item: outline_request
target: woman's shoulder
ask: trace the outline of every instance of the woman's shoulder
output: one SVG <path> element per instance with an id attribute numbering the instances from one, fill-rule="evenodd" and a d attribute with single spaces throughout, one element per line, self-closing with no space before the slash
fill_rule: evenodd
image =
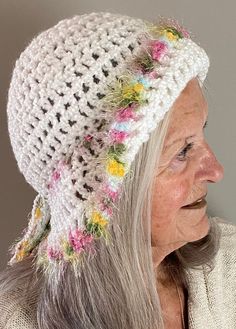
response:
<path id="1" fill-rule="evenodd" d="M 234 272 L 236 275 L 236 224 L 229 220 L 224 219 L 219 217 L 215 217 L 211 219 L 214 220 L 218 225 L 220 229 L 220 243 L 219 250 L 217 254 L 216 259 L 222 270 Z"/>
<path id="2" fill-rule="evenodd" d="M 201 328 L 207 328 L 211 329 L 216 328 L 235 328 L 236 318 L 236 309 L 235 311 L 236 300 L 236 225 L 231 221 L 218 217 L 211 217 L 210 221 L 217 223 L 215 227 L 215 234 L 220 234 L 219 244 L 217 246 L 215 256 L 211 265 L 214 266 L 205 265 L 199 270 L 194 270 L 190 271 L 190 294 L 189 311 L 194 322 L 196 321 L 196 327 Z"/>
<path id="3" fill-rule="evenodd" d="M 0 329 L 36 329 L 38 328 L 35 315 L 35 308 L 36 302 L 33 298 L 26 305 L 23 303 L 19 303 L 19 298 L 23 292 L 21 288 L 18 288 L 13 291 L 5 293 L 0 295 Z"/>
<path id="4" fill-rule="evenodd" d="M 229 245 L 230 244 L 232 244 L 232 248 L 234 245 L 236 248 L 236 223 L 233 222 L 227 219 L 224 219 L 220 217 L 212 217 L 211 220 L 215 221 L 218 225 L 220 227 L 221 237 L 220 241 L 221 245 L 221 248 L 223 248 Z"/>
<path id="5" fill-rule="evenodd" d="M 236 221 L 235 223 L 232 221 L 228 219 L 223 219 L 225 218 L 214 216 L 216 217 L 211 217 L 211 220 L 216 221 L 223 230 L 223 231 L 230 232 L 234 232 L 232 231 L 236 232 Z"/>

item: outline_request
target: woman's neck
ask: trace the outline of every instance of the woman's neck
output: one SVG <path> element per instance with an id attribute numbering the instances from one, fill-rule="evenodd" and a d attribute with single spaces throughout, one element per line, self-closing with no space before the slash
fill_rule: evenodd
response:
<path id="1" fill-rule="evenodd" d="M 164 283 L 159 280 L 157 283 L 157 289 L 160 301 L 165 328 L 169 329 L 176 328 L 174 329 L 184 328 L 183 321 L 185 322 L 185 328 L 189 328 L 187 326 L 188 321 L 186 313 L 187 311 L 187 296 L 186 291 L 184 287 L 180 285 L 177 287 L 175 283 L 170 281 L 164 281 Z"/>

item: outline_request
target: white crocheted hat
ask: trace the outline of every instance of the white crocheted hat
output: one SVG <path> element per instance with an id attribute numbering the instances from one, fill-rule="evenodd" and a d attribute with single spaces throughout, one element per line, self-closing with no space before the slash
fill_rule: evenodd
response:
<path id="1" fill-rule="evenodd" d="M 109 226 L 112 222 L 113 208 L 122 192 L 122 182 L 142 143 L 146 142 L 158 123 L 164 116 L 191 78 L 198 77 L 202 85 L 208 71 L 209 59 L 205 51 L 190 38 L 190 34 L 174 20 L 161 18 L 158 24 L 122 15 L 101 12 L 75 16 L 61 21 L 56 25 L 35 37 L 17 59 L 13 72 L 9 90 L 7 110 L 10 140 L 20 171 L 28 182 L 38 193 L 34 203 L 28 226 L 21 238 L 14 242 L 10 250 L 12 255 L 9 265 L 26 257 L 38 246 L 37 262 L 47 268 L 53 264 L 67 262 L 77 264 L 85 255 L 95 255 L 94 240 L 102 238 L 109 242 Z"/>

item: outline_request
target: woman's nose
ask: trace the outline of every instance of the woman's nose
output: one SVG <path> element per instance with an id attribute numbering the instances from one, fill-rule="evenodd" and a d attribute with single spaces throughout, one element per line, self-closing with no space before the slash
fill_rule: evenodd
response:
<path id="1" fill-rule="evenodd" d="M 219 182 L 223 178 L 224 174 L 224 170 L 223 166 L 219 163 L 215 155 L 212 150 L 208 144 L 206 144 L 206 148 L 202 159 L 201 167 L 202 179 L 206 180 L 213 183 Z"/>

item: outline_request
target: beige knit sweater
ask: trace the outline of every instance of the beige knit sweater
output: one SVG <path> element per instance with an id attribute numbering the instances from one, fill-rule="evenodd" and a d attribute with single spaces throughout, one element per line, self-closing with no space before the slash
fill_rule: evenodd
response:
<path id="1" fill-rule="evenodd" d="M 211 220 L 217 220 L 222 230 L 222 234 L 220 250 L 215 259 L 215 268 L 208 276 L 205 269 L 201 270 L 191 270 L 189 277 L 190 284 L 188 305 L 189 323 L 189 329 L 236 329 L 236 225 L 216 217 Z M 35 301 L 32 297 L 32 302 L 27 307 L 22 305 L 20 306 L 15 304 L 14 293 L 1 300 L 0 301 L 0 329 L 37 329 L 35 313 Z"/>

